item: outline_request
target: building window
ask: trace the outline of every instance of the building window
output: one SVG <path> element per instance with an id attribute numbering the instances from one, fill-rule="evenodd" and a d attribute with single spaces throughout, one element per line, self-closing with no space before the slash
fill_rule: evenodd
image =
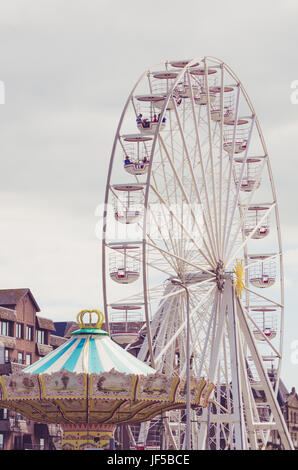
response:
<path id="1" fill-rule="evenodd" d="M 44 450 L 45 448 L 45 442 L 44 438 L 40 438 L 40 450 Z"/>
<path id="2" fill-rule="evenodd" d="M 33 330 L 32 326 L 28 326 L 27 324 L 26 329 L 26 340 L 32 341 L 33 337 Z"/>
<path id="3" fill-rule="evenodd" d="M 9 322 L 4 320 L 1 320 L 0 323 L 0 334 L 4 336 L 9 336 L 10 329 L 9 326 Z"/>
<path id="4" fill-rule="evenodd" d="M 10 360 L 10 354 L 9 349 L 5 348 L 4 353 L 4 359 L 5 363 L 9 362 Z"/>
<path id="5" fill-rule="evenodd" d="M 17 361 L 19 364 L 23 364 L 23 352 L 18 352 Z"/>
<path id="6" fill-rule="evenodd" d="M 0 450 L 3 450 L 4 448 L 4 435 L 2 434 L 0 434 Z"/>
<path id="7" fill-rule="evenodd" d="M 21 339 L 23 338 L 23 325 L 20 323 L 16 323 L 16 338 Z"/>
<path id="8" fill-rule="evenodd" d="M 176 367 L 180 366 L 180 354 L 181 353 L 177 352 L 175 354 L 175 365 Z"/>
<path id="9" fill-rule="evenodd" d="M 30 353 L 26 353 L 26 365 L 30 365 L 31 363 L 31 354 Z"/>
<path id="10" fill-rule="evenodd" d="M 6 408 L 4 408 L 0 410 L 0 418 L 1 420 L 8 419 L 8 409 Z"/>
<path id="11" fill-rule="evenodd" d="M 36 333 L 36 339 L 37 343 L 41 344 L 45 344 L 45 332 L 42 330 L 37 330 Z"/>

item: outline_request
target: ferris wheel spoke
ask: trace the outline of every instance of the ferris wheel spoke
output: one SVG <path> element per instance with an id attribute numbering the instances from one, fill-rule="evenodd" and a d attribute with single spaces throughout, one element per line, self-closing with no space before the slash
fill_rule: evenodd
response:
<path id="1" fill-rule="evenodd" d="M 210 258 L 212 258 L 212 254 L 211 254 L 205 238 L 201 230 L 201 228 L 194 213 L 193 209 L 193 205 L 190 200 L 186 193 L 185 188 L 179 176 L 170 156 L 169 153 L 161 136 L 159 136 L 159 140 L 167 158 L 168 163 L 169 163 L 172 170 L 174 176 L 179 186 L 184 199 L 190 211 L 197 229 L 198 229 L 200 235 Z M 204 209 L 200 201 L 200 204 L 203 212 L 203 216 L 205 220 Z"/>
<path id="2" fill-rule="evenodd" d="M 219 199 L 218 203 L 219 207 L 218 215 L 219 219 L 218 223 L 219 231 L 219 244 L 218 248 L 219 252 L 219 256 L 221 260 L 223 259 L 222 244 L 222 214 L 223 206 L 222 208 L 223 192 L 223 156 L 224 134 L 223 128 L 224 120 L 224 72 L 225 70 L 222 63 L 220 66 L 221 67 L 220 96 L 220 108 L 221 112 L 220 121 L 220 144 L 219 142 L 220 149 L 220 153 L 219 158 L 220 158 L 219 181 Z"/>
<path id="3" fill-rule="evenodd" d="M 275 353 L 278 358 L 281 358 L 281 356 L 280 352 L 276 349 L 272 343 L 267 337 L 259 326 L 249 314 L 245 309 L 241 301 L 242 309 L 245 310 L 246 315 L 249 320 L 253 325 L 255 329 L 261 336 L 264 342 L 265 340 L 268 345 L 269 345 L 270 349 Z"/>
<path id="4" fill-rule="evenodd" d="M 207 77 L 208 69 L 207 63 L 205 59 L 204 70 L 204 74 L 205 88 L 207 95 L 207 116 L 208 128 L 209 150 L 209 159 L 211 167 L 211 176 L 213 196 L 214 223 L 215 227 L 215 234 L 217 250 L 216 254 L 219 259 L 219 232 L 218 228 L 217 205 L 217 201 L 215 185 L 214 164 L 213 147 L 213 143 L 214 139 L 211 134 L 211 127 L 210 104 L 210 99 L 208 81 Z"/>
<path id="5" fill-rule="evenodd" d="M 193 369 L 197 377 L 202 377 L 198 370 L 198 366 L 197 361 L 201 358 L 203 351 L 203 346 L 201 343 L 200 334 L 198 333 L 204 334 L 205 338 L 208 336 L 208 328 L 210 321 L 206 326 L 206 319 L 202 318 L 198 322 L 197 318 L 192 317 L 190 332 L 190 355 L 193 359 Z M 181 365 L 180 370 L 180 375 L 185 377 L 186 369 L 186 355 L 185 359 Z M 192 296 L 190 299 L 190 304 L 194 309 L 198 301 L 196 297 Z M 184 311 L 186 311 L 186 306 L 185 295 L 183 299 L 184 301 Z M 194 302 L 194 298 L 196 299 Z"/>
<path id="6" fill-rule="evenodd" d="M 261 298 L 279 307 L 283 308 L 284 306 L 284 305 L 274 300 L 260 294 L 255 291 L 252 290 L 247 287 L 245 287 L 245 291 L 246 290 L 252 294 L 256 295 L 256 296 Z"/>
<path id="7" fill-rule="evenodd" d="M 236 132 L 238 119 L 239 106 L 240 94 L 240 87 L 239 84 L 237 88 L 236 105 L 236 113 L 234 127 L 233 129 L 232 146 L 230 158 L 230 164 L 228 181 L 228 185 L 226 197 L 225 213 L 224 218 L 224 226 L 222 234 L 222 252 L 224 258 L 224 253 L 226 234 L 228 219 L 229 204 L 231 192 L 232 185 L 233 171 L 233 157 L 235 149 L 236 136 Z"/>
<path id="8" fill-rule="evenodd" d="M 156 362 L 158 362 L 162 356 L 173 343 L 181 333 L 184 329 L 186 326 L 186 320 L 184 320 L 184 321 L 176 331 L 174 335 L 172 337 L 168 342 L 164 348 L 159 354 L 156 358 Z M 202 296 L 201 301 L 197 304 L 196 308 L 191 311 L 190 314 L 190 318 L 194 317 L 193 316 L 200 307 L 210 295 L 213 290 L 215 290 L 215 286 L 212 286 L 205 295 Z"/>
<path id="9" fill-rule="evenodd" d="M 197 269 L 199 271 L 204 271 L 202 272 L 207 273 L 212 277 L 210 278 L 215 278 L 215 273 L 206 269 L 206 268 L 197 264 L 192 263 L 189 261 L 183 258 L 165 250 L 159 247 L 158 245 L 154 244 L 151 243 L 147 241 L 146 243 L 153 248 L 154 248 L 160 252 L 176 259 L 182 262 L 182 264 L 185 264 L 192 267 L 193 268 Z"/>
<path id="10" fill-rule="evenodd" d="M 203 257 L 206 261 L 208 265 L 209 266 L 213 266 L 213 263 L 206 255 L 201 249 L 201 248 L 190 233 L 189 232 L 174 213 L 172 209 L 168 206 L 166 202 L 163 198 L 162 196 L 155 187 L 151 185 L 151 188 L 156 195 L 167 210 L 171 216 L 178 224 L 181 228 L 190 241 L 191 240 L 198 251 Z"/>
<path id="11" fill-rule="evenodd" d="M 166 263 L 173 269 L 173 272 L 177 272 L 179 270 L 179 266 L 176 261 L 177 261 L 176 259 L 174 260 L 170 259 L 164 255 L 166 254 L 161 251 L 160 252 L 161 254 Z M 149 234 L 147 234 L 148 241 L 149 239 L 151 243 L 152 248 L 157 247 L 157 245 Z M 167 249 L 165 253 L 170 252 L 169 249 L 169 248 L 165 239 L 162 239 Z M 160 235 L 162 236 L 161 232 Z"/>
<path id="12" fill-rule="evenodd" d="M 168 188 L 169 187 L 168 180 L 165 169 L 165 163 L 163 155 L 163 151 L 161 143 L 160 137 L 158 141 L 160 149 L 160 154 L 162 162 L 163 173 L 167 194 L 167 202 L 170 208 L 172 204 L 172 200 L 169 195 Z M 175 231 L 173 227 L 170 228 L 168 232 L 169 237 L 171 241 L 172 247 L 175 253 L 180 253 L 178 254 L 182 255 L 182 248 L 181 244 L 182 244 L 183 237 L 181 234 L 180 239 L 180 244 L 179 242 L 179 238 L 178 236 L 178 240 L 172 240 L 172 232 L 174 235 Z M 174 189 L 174 202 L 176 209 L 178 206 L 178 202 L 177 189 L 175 184 Z M 159 187 L 159 186 L 153 176 L 154 181 L 155 183 L 155 187 Z M 180 264 L 180 263 L 178 263 L 178 270 L 181 269 L 179 268 Z M 163 216 L 164 214 L 164 209 L 162 206 Z M 171 225 L 173 221 L 171 217 Z M 169 176 L 169 181 L 171 181 L 171 179 Z M 167 226 L 166 222 L 165 221 L 165 226 Z M 172 149 L 173 155 L 174 153 Z"/>
<path id="13" fill-rule="evenodd" d="M 253 115 L 251 122 L 251 126 L 250 126 L 245 155 L 243 160 L 241 172 L 237 186 L 236 194 L 234 200 L 232 212 L 231 214 L 229 226 L 225 235 L 224 250 L 223 252 L 225 257 L 227 247 L 228 245 L 233 221 L 238 202 L 240 192 L 240 188 L 241 186 L 244 173 L 245 165 L 246 162 L 248 157 L 248 153 L 250 145 L 251 139 L 254 123 L 254 117 Z M 235 120 L 235 127 L 237 125 Z"/>
<path id="14" fill-rule="evenodd" d="M 149 204 L 150 214 L 153 218 L 158 228 L 159 236 L 164 243 L 167 249 L 169 250 L 169 247 L 167 243 L 165 234 L 163 234 L 166 230 L 167 234 L 167 239 L 171 245 L 172 249 L 176 254 L 178 251 L 177 243 L 172 235 L 176 233 L 174 230 L 172 217 L 169 222 L 168 218 L 166 214 L 170 215 L 169 212 L 165 210 L 164 204 L 159 203 L 158 207 L 159 211 L 159 215 L 162 215 L 163 219 L 163 224 L 159 223 L 158 222 L 155 215 L 155 209 L 154 211 L 155 205 L 152 209 L 152 204 Z M 156 187 L 157 185 L 153 172 L 152 177 Z M 177 264 L 177 269 L 179 269 L 179 264 Z M 167 194 L 167 198 L 169 202 L 169 198 Z M 150 228 L 152 225 L 150 222 Z M 169 225 L 170 222 L 170 227 Z"/>
<path id="15" fill-rule="evenodd" d="M 150 262 L 148 262 L 148 266 L 161 272 L 169 276 L 170 276 L 174 275 L 172 274 L 174 273 L 161 268 L 160 265 L 158 266 Z M 130 255 L 128 252 L 126 255 L 126 258 L 132 260 L 139 261 L 139 257 L 135 255 Z M 114 249 L 110 244 L 106 244 L 106 246 L 107 246 L 113 250 Z M 169 263 L 167 259 L 166 262 L 167 266 L 169 266 Z"/>
<path id="16" fill-rule="evenodd" d="M 207 222 L 206 215 L 204 215 L 204 219 L 206 224 L 206 227 L 208 227 L 208 235 L 211 245 L 212 245 L 211 241 L 211 237 L 209 231 L 209 225 L 213 228 L 213 224 L 211 215 L 210 204 L 209 200 L 208 189 L 206 181 L 206 177 L 202 155 L 199 132 L 198 123 L 196 115 L 193 91 L 191 84 L 190 76 L 188 72 L 188 81 L 191 93 L 191 106 L 194 125 L 196 139 L 196 143 L 199 155 L 199 163 L 201 167 L 202 174 L 206 200 L 207 212 L 208 212 L 209 224 Z M 202 197 L 199 197 L 200 202 Z M 214 244 L 214 238 L 213 241 Z"/>
<path id="17" fill-rule="evenodd" d="M 176 104 L 174 102 L 174 108 L 175 114 L 179 129 L 180 134 L 185 152 L 186 160 L 190 171 L 191 179 L 197 199 L 198 204 L 202 203 L 200 196 L 200 194 L 197 181 L 194 172 L 190 157 L 188 148 L 186 143 L 184 134 L 179 115 Z M 208 229 L 208 224 L 206 224 L 206 230 L 209 238 L 213 256 L 214 260 L 216 260 L 216 252 L 214 238 L 210 237 L 209 228 Z"/>
<path id="18" fill-rule="evenodd" d="M 244 266 L 244 270 L 251 268 L 251 267 L 259 265 L 263 263 L 263 259 L 260 258 L 255 261 L 256 262 L 249 263 L 245 265 Z M 281 255 L 281 253 L 276 253 L 269 256 L 267 254 L 266 258 L 266 262 L 267 261 L 273 260 L 280 257 Z"/>

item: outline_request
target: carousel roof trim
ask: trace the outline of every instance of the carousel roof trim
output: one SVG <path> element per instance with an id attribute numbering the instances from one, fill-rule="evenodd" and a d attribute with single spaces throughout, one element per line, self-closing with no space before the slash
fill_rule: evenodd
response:
<path id="1" fill-rule="evenodd" d="M 139 374 L 143 375 L 154 374 L 155 370 L 126 351 L 113 341 L 105 334 L 83 334 L 82 330 L 79 330 L 81 334 L 75 335 L 52 352 L 40 360 L 24 369 L 25 373 L 35 374 L 50 373 L 61 371 L 63 369 L 73 372 L 81 373 L 82 372 L 89 374 L 107 372 L 113 369 L 126 374 Z"/>

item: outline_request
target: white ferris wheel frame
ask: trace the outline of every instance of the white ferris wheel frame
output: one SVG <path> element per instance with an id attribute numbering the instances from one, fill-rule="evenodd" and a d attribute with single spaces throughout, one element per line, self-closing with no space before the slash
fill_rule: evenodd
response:
<path id="1" fill-rule="evenodd" d="M 185 258 L 170 250 L 170 246 L 157 246 L 147 233 L 147 216 L 152 193 L 159 200 L 179 226 L 183 235 L 189 239 L 209 265 L 215 268 L 219 260 L 225 259 L 226 263 L 225 267 L 231 270 L 237 254 L 242 253 L 245 267 L 251 266 L 247 247 L 253 236 L 268 215 L 274 212 L 275 220 L 277 251 L 270 257 L 278 259 L 279 269 L 279 296 L 278 301 L 249 288 L 248 269 L 245 274 L 246 293 L 280 308 L 279 337 L 279 346 L 274 346 L 251 316 L 247 306 L 235 297 L 230 275 L 226 282 L 226 292 L 230 289 L 231 294 L 226 304 L 231 306 L 227 310 L 227 321 L 232 346 L 234 334 L 234 347 L 238 363 L 233 373 L 239 390 L 239 413 L 233 424 L 235 429 L 232 443 L 226 444 L 239 449 L 258 448 L 257 438 L 262 440 L 264 449 L 271 429 L 276 429 L 279 433 L 284 448 L 293 448 L 289 434 L 286 428 L 277 403 L 277 395 L 280 373 L 283 345 L 284 311 L 284 282 L 282 244 L 278 206 L 272 171 L 267 149 L 257 116 L 243 84 L 229 67 L 221 60 L 211 57 L 203 57 L 191 60 L 179 72 L 167 94 L 160 115 L 165 116 L 171 98 L 173 103 L 171 114 L 176 118 L 177 130 L 182 142 L 183 153 L 197 200 L 201 201 L 201 192 L 197 182 L 194 166 L 189 153 L 188 138 L 179 114 L 177 105 L 172 96 L 173 91 L 182 79 L 186 77 L 190 92 L 191 111 L 193 118 L 195 138 L 199 154 L 201 152 L 198 120 L 196 114 L 193 86 L 191 80 L 190 69 L 198 63 L 203 64 L 205 85 L 207 97 L 206 106 L 210 168 L 211 201 L 209 200 L 205 170 L 202 163 L 202 186 L 205 190 L 205 201 L 203 219 L 206 232 L 202 233 L 200 225 L 195 219 L 196 228 L 202 237 L 204 248 L 200 247 L 172 210 L 166 200 L 152 183 L 154 158 L 157 146 L 161 147 L 183 199 L 188 203 L 190 197 L 185 189 L 172 157 L 169 152 L 160 131 L 162 120 L 158 121 L 152 142 L 148 171 L 144 185 L 144 212 L 141 224 L 143 238 L 138 243 L 141 251 L 143 304 L 145 316 L 147 357 L 145 357 L 144 348 L 140 358 L 149 361 L 152 367 L 158 367 L 162 357 L 185 329 L 186 318 L 172 335 L 171 340 L 156 354 L 153 349 L 152 335 L 157 335 L 150 309 L 150 291 L 156 289 L 149 286 L 148 268 L 152 267 L 148 253 L 148 249 L 154 249 L 173 266 L 180 262 L 197 269 L 206 277 L 201 279 L 200 286 L 209 282 L 210 278 L 217 279 L 214 270 Z M 268 204 L 268 210 L 248 235 L 243 234 L 244 218 L 240 204 L 240 187 L 249 153 L 250 140 L 255 129 L 263 151 L 264 164 L 269 178 L 272 199 Z M 128 108 L 132 104 L 136 112 L 134 101 L 135 92 L 140 84 L 148 78 L 149 88 L 152 93 L 149 75 L 159 66 L 154 66 L 146 70 L 139 78 L 128 97 L 120 117 L 113 144 L 107 178 L 103 219 L 102 262 L 103 297 L 107 330 L 110 330 L 107 270 L 108 226 L 108 206 L 110 198 L 114 194 L 111 182 L 121 135 L 121 130 Z M 270 419 L 267 423 L 258 420 L 255 403 L 241 370 L 245 365 L 245 354 L 243 343 L 238 338 L 243 335 L 257 366 L 258 374 L 261 379 L 270 411 Z M 226 192 L 223 180 L 224 105 L 225 79 L 227 75 L 234 80 L 233 86 L 236 92 L 236 100 L 229 174 Z M 220 144 L 219 195 L 216 199 L 216 183 L 214 171 L 214 137 L 212 133 L 210 90 L 208 79 L 208 67 L 217 69 L 220 73 L 220 115 L 219 128 Z M 234 184 L 234 157 L 238 120 L 240 93 L 250 110 L 248 138 L 235 195 L 231 202 L 231 189 Z M 264 368 L 263 361 L 251 331 L 249 324 L 254 326 L 268 346 L 278 359 L 277 363 L 275 389 L 273 389 Z M 206 408 L 203 412 L 199 429 L 193 433 L 194 448 L 208 448 L 208 426 L 210 426 L 210 412 Z M 166 292 L 160 297 L 161 305 L 172 301 L 184 291 L 176 287 L 174 291 Z M 205 299 L 216 290 L 210 287 L 196 305 L 192 305 L 191 316 L 193 318 Z M 213 327 L 213 345 L 222 344 L 223 338 L 221 329 Z M 211 380 L 216 380 L 218 358 L 216 353 L 210 366 Z M 165 421 L 166 429 L 169 436 L 169 443 L 178 447 L 167 419 Z M 232 234 L 236 211 L 240 213 L 239 225 L 234 235 Z M 233 251 L 234 242 L 242 230 L 242 243 Z M 240 404 L 244 400 L 249 411 L 244 419 Z M 212 327 L 212 313 L 205 334 L 210 334 Z M 224 433 L 224 427 L 221 423 L 221 429 L 213 440 L 219 442 L 219 432 Z M 207 339 L 200 352 L 204 355 L 207 349 Z M 214 300 L 214 311 L 218 309 L 219 300 Z M 249 435 L 249 444 L 244 435 L 245 429 Z M 169 63 L 163 64 L 167 70 Z M 160 267 L 160 272 L 168 273 Z M 234 321 L 237 315 L 237 327 Z M 224 417 L 228 423 L 230 417 Z M 141 182 L 136 177 L 136 184 Z M 220 421 L 221 414 L 216 418 Z"/>

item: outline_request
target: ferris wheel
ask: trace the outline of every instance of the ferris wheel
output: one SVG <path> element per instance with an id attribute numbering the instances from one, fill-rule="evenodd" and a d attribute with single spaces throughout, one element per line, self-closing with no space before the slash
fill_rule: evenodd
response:
<path id="1" fill-rule="evenodd" d="M 114 140 L 106 184 L 102 252 L 102 267 L 104 306 L 107 327 L 111 329 L 114 323 L 120 325 L 113 338 L 131 351 L 136 350 L 139 358 L 164 374 L 185 376 L 189 360 L 192 375 L 207 378 L 215 384 L 212 403 L 201 411 L 191 410 L 191 445 L 193 449 L 264 449 L 272 431 L 276 432 L 284 449 L 292 449 L 292 443 L 277 401 L 282 355 L 284 306 L 283 260 L 277 200 L 268 153 L 257 116 L 243 85 L 231 69 L 223 61 L 210 57 L 202 57 L 197 59 L 169 61 L 147 69 L 139 79 L 129 95 L 123 110 Z M 185 426 L 180 412 L 170 412 L 165 421 L 168 447 L 178 449 L 184 446 Z M 145 442 L 150 424 L 141 425 L 140 434 L 135 440 Z M 190 324 L 190 345 L 187 350 L 187 320 Z"/>

